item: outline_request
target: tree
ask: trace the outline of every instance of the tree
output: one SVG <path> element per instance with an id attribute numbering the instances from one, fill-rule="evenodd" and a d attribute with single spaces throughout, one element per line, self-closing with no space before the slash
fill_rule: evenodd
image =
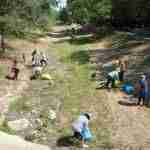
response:
<path id="1" fill-rule="evenodd" d="M 140 24 L 149 25 L 150 23 L 149 17 L 150 15 L 150 2 L 146 0 L 68 0 L 66 10 L 67 10 L 70 17 L 68 18 L 72 18 L 72 21 L 75 22 L 82 24 L 90 23 L 99 25 L 104 24 L 108 21 L 114 25 L 117 26 L 128 26 L 135 27 L 136 24 Z"/>
<path id="2" fill-rule="evenodd" d="M 52 6 L 56 5 L 56 1 L 54 0 L 0 0 L 0 26 L 1 42 L 1 46 L 4 52 L 5 49 L 4 44 L 4 42 L 5 36 L 9 34 L 13 34 L 17 36 L 24 33 L 24 31 L 35 26 L 44 28 L 44 27 L 48 22 L 49 21 L 52 10 Z"/>
<path id="3" fill-rule="evenodd" d="M 67 23 L 69 20 L 69 16 L 68 12 L 66 8 L 61 8 L 59 12 L 59 20 L 63 22 L 63 23 Z"/>
<path id="4" fill-rule="evenodd" d="M 69 13 L 73 19 L 75 21 L 82 24 L 87 23 L 97 23 L 102 21 L 111 17 L 111 9 L 112 7 L 111 0 L 81 0 L 83 1 L 77 0 L 68 0 L 67 3 L 67 5 Z"/>

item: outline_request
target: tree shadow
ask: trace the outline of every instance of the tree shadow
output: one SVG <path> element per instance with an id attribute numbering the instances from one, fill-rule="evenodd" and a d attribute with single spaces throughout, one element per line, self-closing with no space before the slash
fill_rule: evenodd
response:
<path id="1" fill-rule="evenodd" d="M 59 138 L 57 141 L 57 146 L 60 147 L 67 147 L 76 146 L 80 143 L 79 142 L 74 136 L 66 136 Z"/>
<path id="2" fill-rule="evenodd" d="M 78 62 L 80 65 L 85 64 L 89 62 L 89 57 L 90 59 L 89 54 L 90 53 L 86 50 L 81 50 L 79 51 L 74 52 L 70 55 L 72 56 L 69 56 L 72 62 Z"/>
<path id="3" fill-rule="evenodd" d="M 136 30 L 129 32 L 132 33 L 131 35 L 138 40 L 139 40 L 143 39 L 149 41 L 150 39 L 150 34 L 149 29 L 144 28 L 142 29 L 138 28 L 140 29 L 134 29 Z"/>
<path id="4" fill-rule="evenodd" d="M 98 64 L 98 62 L 105 63 L 109 62 L 110 60 L 117 59 L 121 58 L 121 57 L 126 55 L 130 55 L 130 51 L 127 49 L 122 49 L 114 48 L 116 49 L 112 48 L 106 48 L 108 49 L 104 48 L 106 49 L 93 49 L 89 50 L 89 53 L 90 57 L 94 57 L 97 59 L 95 59 L 97 62 Z"/>
<path id="5" fill-rule="evenodd" d="M 124 101 L 118 101 L 118 104 L 125 106 L 136 106 L 138 105 L 134 102 Z"/>
<path id="6" fill-rule="evenodd" d="M 103 63 L 107 63 L 111 60 L 116 59 L 122 58 L 121 57 L 126 55 L 130 55 L 130 51 L 122 49 L 88 49 L 84 50 L 79 50 L 75 52 L 74 52 L 68 57 L 70 58 L 72 62 L 78 62 L 80 64 L 85 64 L 90 62 L 98 64 L 99 62 L 105 64 Z"/>

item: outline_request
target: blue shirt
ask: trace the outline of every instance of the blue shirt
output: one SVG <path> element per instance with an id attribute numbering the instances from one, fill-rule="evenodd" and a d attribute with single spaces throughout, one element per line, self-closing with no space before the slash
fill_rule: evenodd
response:
<path id="1" fill-rule="evenodd" d="M 139 83 L 141 87 L 141 89 L 139 93 L 139 96 L 144 97 L 148 94 L 148 84 L 147 80 L 140 80 Z"/>

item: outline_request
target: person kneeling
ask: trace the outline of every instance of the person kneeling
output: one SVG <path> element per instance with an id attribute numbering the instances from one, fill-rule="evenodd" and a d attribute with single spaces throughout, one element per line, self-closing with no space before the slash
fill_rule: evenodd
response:
<path id="1" fill-rule="evenodd" d="M 17 66 L 17 60 L 14 60 L 13 63 L 13 65 L 12 65 L 10 74 L 6 76 L 7 79 L 12 80 L 17 80 L 18 79 L 18 75 L 20 71 L 18 67 Z"/>

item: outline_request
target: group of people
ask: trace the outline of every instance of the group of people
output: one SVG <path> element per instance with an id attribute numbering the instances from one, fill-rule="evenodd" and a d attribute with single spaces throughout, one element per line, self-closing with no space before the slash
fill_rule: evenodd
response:
<path id="1" fill-rule="evenodd" d="M 108 73 L 106 79 L 107 77 L 106 87 L 110 88 L 108 87 L 112 86 L 110 87 L 115 87 L 116 83 L 116 81 L 124 82 L 122 81 L 124 81 L 124 77 L 125 73 L 127 70 L 128 66 L 128 62 L 125 60 L 117 60 L 115 63 L 116 69 Z"/>
<path id="2" fill-rule="evenodd" d="M 88 113 L 83 113 L 73 122 L 72 127 L 74 133 L 74 137 L 78 138 L 81 142 L 82 148 L 83 146 L 85 148 L 89 146 L 86 144 L 85 143 L 92 137 L 91 132 L 88 126 L 89 122 L 91 119 L 91 115 Z M 118 81 L 122 83 L 124 83 L 125 79 L 125 73 L 127 72 L 128 68 L 128 61 L 122 59 L 117 61 L 112 65 L 115 65 L 116 69 L 109 72 L 107 74 L 106 79 L 107 77 L 106 87 L 109 88 L 111 84 L 111 88 L 112 88 L 116 86 L 116 81 Z M 135 85 L 134 84 L 134 89 L 135 89 L 133 94 L 137 96 L 138 98 L 137 105 L 141 106 L 146 105 L 148 105 L 148 93 L 149 87 L 148 85 L 149 79 L 147 75 L 143 73 L 144 74 L 140 75 L 140 79 L 138 80 L 137 81 Z M 86 134 L 83 133 L 86 132 Z"/>
<path id="3" fill-rule="evenodd" d="M 137 105 L 141 106 L 146 105 L 148 106 L 149 104 L 149 78 L 147 74 L 142 73 L 137 81 L 134 85 L 134 91 L 133 95 L 134 95 L 138 98 Z M 110 88 L 110 84 L 112 88 L 116 86 L 116 81 L 122 82 L 123 84 L 124 80 L 124 77 L 125 73 L 127 70 L 128 66 L 128 62 L 124 60 L 121 60 L 117 61 L 118 68 L 117 66 L 116 70 L 112 71 L 107 74 L 107 78 L 106 87 Z"/>
<path id="4" fill-rule="evenodd" d="M 32 75 L 30 79 L 35 79 L 41 74 L 42 70 L 44 67 L 44 66 L 48 65 L 48 58 L 44 52 L 40 52 L 40 53 L 36 50 L 34 50 L 31 55 L 32 57 Z M 14 59 L 12 62 L 12 64 L 10 68 L 10 70 L 7 76 L 6 77 L 7 79 L 12 80 L 17 80 L 18 78 L 18 77 L 20 70 L 18 66 L 18 62 L 17 59 Z M 24 65 L 26 62 L 26 57 L 24 53 L 23 53 L 22 57 Z"/>

